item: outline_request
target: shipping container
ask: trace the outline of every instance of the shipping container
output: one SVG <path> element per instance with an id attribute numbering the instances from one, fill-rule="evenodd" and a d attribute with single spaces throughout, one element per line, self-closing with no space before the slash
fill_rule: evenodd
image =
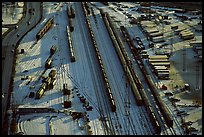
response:
<path id="1" fill-rule="evenodd" d="M 169 70 L 166 69 L 166 70 L 157 69 L 156 72 L 156 74 L 161 73 L 169 73 Z"/>
<path id="2" fill-rule="evenodd" d="M 163 66 L 154 66 L 154 68 L 153 66 L 154 70 L 167 70 L 167 67 Z"/>

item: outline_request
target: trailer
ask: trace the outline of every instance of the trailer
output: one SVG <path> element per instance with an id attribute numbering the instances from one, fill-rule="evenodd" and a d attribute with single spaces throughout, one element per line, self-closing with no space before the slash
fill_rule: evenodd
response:
<path id="1" fill-rule="evenodd" d="M 159 69 L 160 70 L 156 70 L 156 74 L 158 75 L 160 73 L 169 73 L 169 70 L 165 69 L 167 70 L 163 70 Z"/>
<path id="2" fill-rule="evenodd" d="M 182 28 L 179 28 L 175 30 L 174 29 L 175 34 L 178 34 L 182 31 L 186 29 L 187 28 L 180 27 Z"/>
<path id="3" fill-rule="evenodd" d="M 154 43 L 164 42 L 166 37 L 162 36 L 156 36 L 158 37 L 153 37 L 152 40 Z"/>
<path id="4" fill-rule="evenodd" d="M 153 67 L 154 71 L 161 70 L 167 70 L 168 68 L 164 66 L 155 66 Z"/>
<path id="5" fill-rule="evenodd" d="M 185 34 L 180 37 L 184 40 L 194 39 L 193 38 L 195 37 L 194 33 L 187 33 L 189 34 Z"/>
<path id="6" fill-rule="evenodd" d="M 202 46 L 202 40 L 200 41 L 194 41 L 190 42 L 190 46 L 194 47 L 198 46 Z"/>
<path id="7" fill-rule="evenodd" d="M 155 63 L 151 63 L 152 66 L 166 66 L 168 69 L 170 66 L 170 62 L 157 62 Z"/>
<path id="8" fill-rule="evenodd" d="M 155 55 L 153 56 L 149 56 L 149 59 L 157 59 L 155 60 L 160 59 L 166 59 L 170 58 L 166 55 Z"/>
<path id="9" fill-rule="evenodd" d="M 155 33 L 150 33 L 149 35 L 151 39 L 154 37 L 163 36 L 163 32 L 157 32 Z"/>
<path id="10" fill-rule="evenodd" d="M 150 35 L 150 33 L 158 33 L 160 31 L 156 28 L 155 27 L 151 28 L 147 28 L 145 29 L 146 31 L 146 33 Z"/>
<path id="11" fill-rule="evenodd" d="M 161 80 L 162 79 L 167 79 L 165 80 L 169 79 L 169 73 L 164 72 L 160 72 L 156 75 L 159 77 L 157 78 Z"/>
<path id="12" fill-rule="evenodd" d="M 151 63 L 160 62 L 169 62 L 169 59 L 149 59 L 150 64 Z"/>

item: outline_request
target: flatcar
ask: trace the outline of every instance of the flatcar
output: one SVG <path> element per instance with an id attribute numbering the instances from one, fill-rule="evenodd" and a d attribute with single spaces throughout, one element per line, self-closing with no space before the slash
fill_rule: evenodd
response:
<path id="1" fill-rule="evenodd" d="M 157 93 L 157 89 L 150 76 L 148 75 L 145 77 L 147 78 L 147 82 L 150 87 L 150 89 L 151 89 L 156 102 L 159 108 L 159 109 L 163 116 L 165 121 L 166 121 L 166 125 L 169 127 L 172 127 L 173 125 L 173 120 L 172 115 L 171 115 L 169 110 L 168 110 L 166 106 L 163 102 L 158 92 Z"/>
<path id="2" fill-rule="evenodd" d="M 52 16 L 45 24 L 43 28 L 36 34 L 36 39 L 38 40 L 43 37 L 46 32 L 53 26 L 54 22 L 54 18 Z"/>
<path id="3" fill-rule="evenodd" d="M 36 93 L 36 99 L 40 99 L 43 95 L 45 91 L 45 89 L 41 87 L 40 88 Z"/>
<path id="4" fill-rule="evenodd" d="M 47 69 L 51 68 L 52 60 L 51 58 L 48 58 L 45 63 L 45 68 Z"/>

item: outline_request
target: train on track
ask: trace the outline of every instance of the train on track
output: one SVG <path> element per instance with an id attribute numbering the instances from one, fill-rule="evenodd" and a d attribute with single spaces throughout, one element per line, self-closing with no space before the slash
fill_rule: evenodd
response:
<path id="1" fill-rule="evenodd" d="M 105 70 L 101 57 L 96 43 L 93 32 L 91 28 L 90 22 L 87 16 L 88 16 L 88 11 L 86 10 L 89 10 L 87 3 L 85 2 L 86 3 L 82 3 L 82 8 L 83 8 L 86 19 L 86 22 L 88 27 L 89 33 L 91 37 L 92 41 L 95 51 L 100 67 L 101 73 L 102 73 L 102 77 L 104 81 L 106 89 L 106 92 L 108 96 L 108 99 L 110 103 L 112 112 L 115 112 L 116 110 L 116 106 L 115 101 L 113 97 L 112 90 L 109 83 L 108 78 L 107 78 Z"/>
<path id="2" fill-rule="evenodd" d="M 74 31 L 73 20 L 75 17 L 75 12 L 72 6 L 71 5 L 69 9 L 69 6 L 67 6 L 67 10 L 68 20 L 69 24 L 70 32 Z"/>
<path id="3" fill-rule="evenodd" d="M 147 82 L 150 87 L 150 89 L 151 89 L 156 102 L 159 108 L 159 109 L 163 116 L 165 121 L 166 121 L 166 125 L 169 127 L 173 127 L 173 118 L 170 112 L 167 108 L 159 94 L 155 85 L 150 75 L 146 75 L 145 78 L 145 80 L 146 78 L 148 82 Z"/>
<path id="4" fill-rule="evenodd" d="M 101 9 L 100 12 L 105 23 L 106 27 L 107 28 L 111 38 L 114 46 L 117 52 L 116 52 L 122 64 L 123 68 L 127 75 L 126 76 L 131 86 L 131 88 L 133 92 L 133 94 L 136 100 L 137 105 L 142 105 L 142 101 L 143 102 L 136 85 L 136 81 L 134 80 L 135 74 L 134 75 L 133 71 L 129 57 L 128 57 L 123 45 L 122 40 L 118 37 L 117 33 L 114 28 L 116 28 L 115 27 L 111 20 L 110 16 L 106 13 L 104 13 Z"/>
<path id="5" fill-rule="evenodd" d="M 166 124 L 168 127 L 172 127 L 173 125 L 173 119 L 170 113 L 170 112 L 165 105 L 162 100 L 152 79 L 151 77 L 145 70 L 144 63 L 143 65 L 142 60 L 138 53 L 141 51 L 139 50 L 135 50 L 134 45 L 133 46 L 131 42 L 128 43 L 129 47 L 130 45 L 130 50 L 131 48 L 133 55 L 138 58 L 136 58 L 137 62 L 140 62 L 140 64 L 138 63 L 139 66 L 152 92 L 158 107 L 159 107 L 160 111 L 161 112 L 163 117 L 166 122 Z M 156 124 L 155 130 L 157 134 L 158 132 L 159 134 L 159 130 L 161 133 L 161 127 L 159 128 L 156 123 L 153 123 L 153 121 L 156 121 L 156 119 L 152 121 L 151 118 L 152 120 L 154 116 L 152 115 L 151 117 L 150 112 L 151 112 L 147 107 L 148 114 L 150 118 L 150 119 L 155 127 Z M 127 34 L 126 35 L 126 38 L 130 39 L 129 35 L 128 34 L 127 29 L 123 26 L 122 28 L 121 26 L 122 33 L 126 33 L 124 34 L 123 35 Z M 146 105 L 148 104 L 145 103 L 145 106 L 148 107 L 150 107 Z M 143 98 L 144 101 L 148 101 L 147 100 Z M 143 91 L 141 94 L 144 93 Z"/>
<path id="6" fill-rule="evenodd" d="M 143 100 L 143 102 L 147 111 L 148 115 L 153 126 L 156 134 L 160 134 L 161 132 L 161 127 L 156 116 L 151 103 L 150 102 L 147 96 L 145 91 L 144 90 L 140 81 L 137 75 L 136 76 L 135 78 L 137 82 L 136 83 L 137 86 L 141 96 Z M 120 28 L 122 32 L 124 37 L 130 48 L 133 53 L 140 52 L 140 50 L 137 50 L 136 52 L 134 51 L 135 47 L 131 39 L 129 34 L 128 33 L 127 29 L 124 26 L 120 26 Z"/>
<path id="7" fill-rule="evenodd" d="M 66 31 L 67 30 L 68 44 L 70 51 L 70 56 L 71 62 L 75 62 L 76 60 L 75 54 L 72 42 L 72 36 L 70 31 L 67 25 Z"/>
<path id="8" fill-rule="evenodd" d="M 36 39 L 38 40 L 42 38 L 49 29 L 53 26 L 54 22 L 54 17 L 51 17 L 45 24 L 43 28 L 36 34 Z"/>

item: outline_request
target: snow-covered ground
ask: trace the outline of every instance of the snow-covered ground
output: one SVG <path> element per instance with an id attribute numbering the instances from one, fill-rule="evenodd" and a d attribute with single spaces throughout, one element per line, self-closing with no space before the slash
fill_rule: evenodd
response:
<path id="1" fill-rule="evenodd" d="M 18 23 L 18 21 L 22 18 L 23 14 L 23 9 L 24 3 L 22 2 L 17 2 L 19 3 L 18 6 L 14 6 L 16 7 L 9 5 L 3 4 L 2 7 L 2 25 L 7 24 L 14 24 Z M 8 29 L 9 28 L 2 28 L 2 34 L 4 34 Z"/>
<path id="2" fill-rule="evenodd" d="M 152 49 L 148 49 L 148 42 L 139 28 L 135 25 L 130 25 L 128 20 L 120 10 L 116 12 L 98 2 L 92 2 L 94 12 L 96 19 L 91 14 L 89 17 L 98 47 L 113 94 L 116 104 L 116 113 L 111 112 L 110 105 L 105 92 L 105 88 L 103 83 L 95 53 L 88 32 L 88 28 L 86 27 L 84 14 L 80 3 L 50 2 L 45 2 L 43 5 L 44 15 L 45 19 L 23 38 L 19 46 L 19 50 L 24 49 L 26 53 L 17 55 L 16 75 L 14 81 L 14 91 L 12 95 L 12 103 L 22 108 L 51 108 L 55 110 L 55 113 L 38 113 L 18 116 L 18 128 L 17 132 L 22 132 L 27 135 L 35 134 L 40 135 L 83 135 L 88 134 L 99 135 L 114 134 L 127 135 L 131 134 L 138 135 L 150 135 L 154 134 L 154 130 L 144 107 L 145 106 L 137 106 L 129 85 L 126 82 L 124 72 L 115 51 L 107 30 L 99 12 L 96 7 L 102 8 L 110 13 L 111 16 L 115 16 L 115 20 L 122 21 L 118 25 L 122 24 L 128 26 L 128 30 L 133 38 L 136 35 L 140 36 L 149 54 L 154 54 Z M 39 78 L 44 69 L 44 64 L 50 53 L 50 49 L 53 45 L 57 45 L 57 50 L 53 57 L 52 70 L 54 67 L 57 71 L 57 82 L 54 89 L 46 91 L 44 95 L 38 100 L 28 97 L 30 92 L 36 92 L 39 88 L 41 84 L 41 78 Z M 72 41 L 76 58 L 76 62 L 71 62 L 66 29 L 68 23 L 67 10 L 67 5 L 71 5 L 75 10 L 76 17 L 73 20 L 74 30 L 72 33 Z M 45 23 L 50 17 L 54 17 L 54 26 L 36 43 L 35 36 Z M 169 100 L 165 96 L 161 96 L 170 109 L 175 120 L 173 129 L 176 134 L 184 134 L 179 125 L 180 120 L 173 111 L 175 111 Z M 83 95 L 89 103 L 93 107 L 93 111 L 87 111 L 78 98 Z M 84 116 L 76 121 L 72 119 L 71 112 L 82 112 Z M 71 95 L 67 96 L 63 95 L 63 84 L 66 83 L 71 90 Z M 72 107 L 68 109 L 64 109 L 63 103 L 68 100 L 72 101 Z M 27 85 L 28 80 L 20 80 L 25 76 L 32 76 L 32 81 Z M 162 131 L 162 134 L 171 134 L 171 131 Z M 132 7 L 131 3 L 125 2 L 123 4 Z M 93 133 L 88 132 L 88 125 Z M 193 126 L 201 127 L 195 122 Z M 134 16 L 140 16 L 136 12 Z M 134 65 L 136 71 L 138 66 Z M 131 60 L 134 59 L 130 54 Z M 85 119 L 88 117 L 90 122 Z M 116 7 L 111 4 L 110 7 Z M 130 11 L 127 7 L 126 11 Z M 159 81 L 164 83 L 167 81 Z M 165 30 L 168 31 L 169 27 Z M 127 48 L 128 53 L 130 53 Z"/>

